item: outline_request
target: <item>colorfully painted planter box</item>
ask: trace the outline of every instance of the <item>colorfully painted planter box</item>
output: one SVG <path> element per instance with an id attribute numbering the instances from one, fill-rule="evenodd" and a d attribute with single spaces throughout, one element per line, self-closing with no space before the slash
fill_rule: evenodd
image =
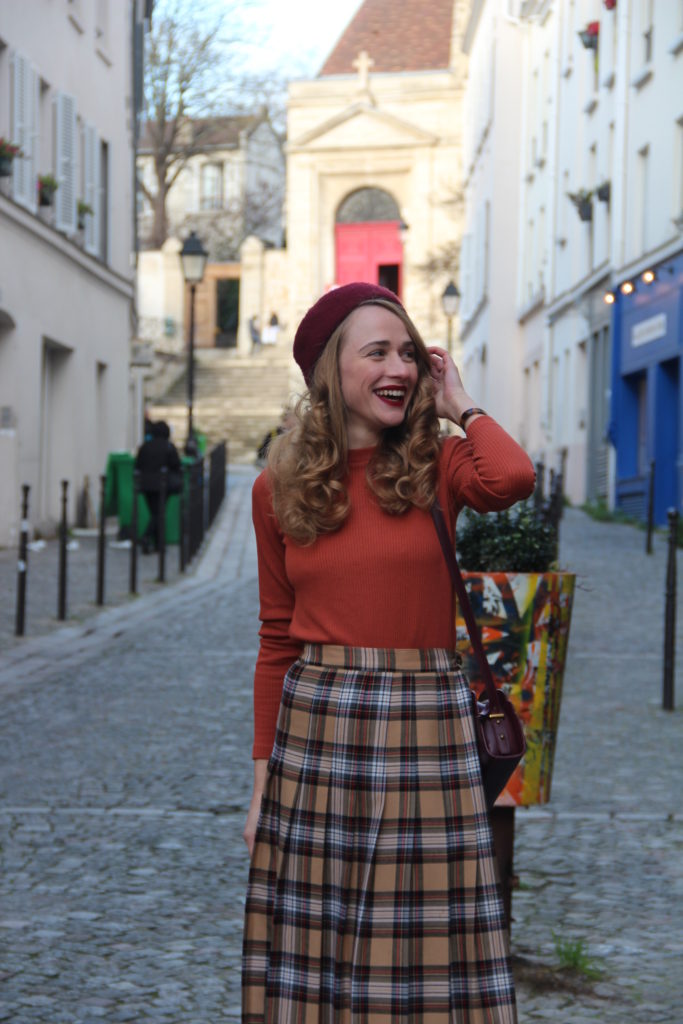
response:
<path id="1" fill-rule="evenodd" d="M 523 724 L 527 741 L 527 752 L 497 802 L 497 806 L 523 806 L 546 803 L 550 797 L 553 764 L 575 581 L 575 575 L 568 573 L 485 573 L 463 572 L 474 614 L 481 629 L 484 648 L 496 683 L 505 687 Z M 457 646 L 464 659 L 464 667 L 473 688 L 478 692 L 483 685 L 463 619 L 456 612 Z"/>

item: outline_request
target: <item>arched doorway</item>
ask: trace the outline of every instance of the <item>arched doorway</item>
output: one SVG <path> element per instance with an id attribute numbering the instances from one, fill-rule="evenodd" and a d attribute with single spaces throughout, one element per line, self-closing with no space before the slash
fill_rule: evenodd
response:
<path id="1" fill-rule="evenodd" d="M 390 193 L 378 188 L 362 188 L 351 193 L 342 202 L 337 210 L 335 231 L 336 283 L 340 285 L 358 281 L 380 284 L 401 296 L 402 280 L 403 247 L 399 233 L 401 218 L 398 205 Z"/>

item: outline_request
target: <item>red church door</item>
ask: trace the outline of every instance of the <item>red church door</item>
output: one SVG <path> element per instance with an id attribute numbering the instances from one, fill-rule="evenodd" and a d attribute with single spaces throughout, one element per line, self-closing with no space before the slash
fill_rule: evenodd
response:
<path id="1" fill-rule="evenodd" d="M 350 223 L 336 223 L 335 228 L 336 256 L 336 284 L 342 285 L 356 281 L 362 281 L 385 286 L 401 297 L 403 248 L 399 234 L 399 220 L 391 221 L 373 221 Z"/>

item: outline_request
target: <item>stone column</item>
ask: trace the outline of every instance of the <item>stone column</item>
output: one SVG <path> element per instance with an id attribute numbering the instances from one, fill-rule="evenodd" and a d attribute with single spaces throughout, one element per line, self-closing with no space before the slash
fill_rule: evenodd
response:
<path id="1" fill-rule="evenodd" d="M 256 236 L 248 236 L 240 248 L 241 270 L 237 348 L 240 353 L 249 355 L 252 345 L 249 329 L 249 319 L 257 316 L 261 330 L 264 325 L 264 310 L 263 306 L 264 288 L 264 260 L 265 246 Z"/>

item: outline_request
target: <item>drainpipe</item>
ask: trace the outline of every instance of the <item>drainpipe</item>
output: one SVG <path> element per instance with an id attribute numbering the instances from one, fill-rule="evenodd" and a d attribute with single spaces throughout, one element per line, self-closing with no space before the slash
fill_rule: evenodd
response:
<path id="1" fill-rule="evenodd" d="M 613 272 L 624 265 L 626 252 L 625 226 L 627 222 L 628 153 L 628 129 L 630 74 L 630 39 L 631 31 L 630 4 L 622 3 L 617 6 L 617 56 L 616 83 L 617 95 L 615 105 L 615 142 L 613 158 L 613 167 L 609 169 L 615 186 L 612 221 L 612 266 Z M 618 178 L 613 172 L 620 167 Z"/>

